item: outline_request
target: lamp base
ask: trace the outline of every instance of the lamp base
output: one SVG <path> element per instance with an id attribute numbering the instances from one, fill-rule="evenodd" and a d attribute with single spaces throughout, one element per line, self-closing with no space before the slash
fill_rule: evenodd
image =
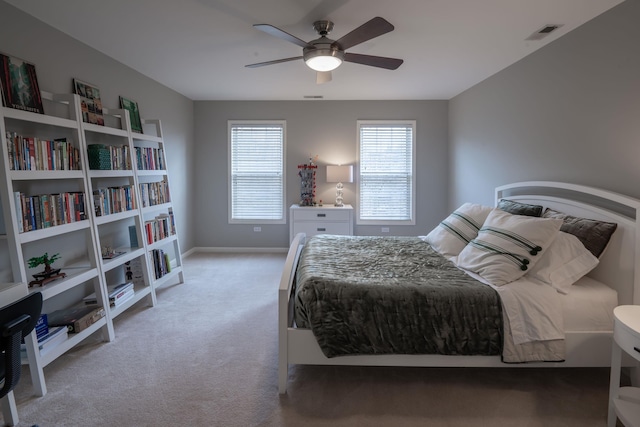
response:
<path id="1" fill-rule="evenodd" d="M 344 206 L 343 201 L 343 184 L 339 181 L 336 186 L 336 197 L 334 206 L 338 207 L 342 207 Z"/>

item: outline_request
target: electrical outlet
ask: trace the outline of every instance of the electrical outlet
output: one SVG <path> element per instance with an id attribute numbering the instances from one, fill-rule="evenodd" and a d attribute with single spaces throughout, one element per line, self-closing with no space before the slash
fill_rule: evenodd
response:
<path id="1" fill-rule="evenodd" d="M 389 233 L 389 227 L 382 227 L 381 230 L 381 232 L 385 233 Z"/>
<path id="2" fill-rule="evenodd" d="M 259 226 L 255 226 L 257 227 L 253 227 L 253 231 L 256 232 L 261 232 L 261 227 Z"/>

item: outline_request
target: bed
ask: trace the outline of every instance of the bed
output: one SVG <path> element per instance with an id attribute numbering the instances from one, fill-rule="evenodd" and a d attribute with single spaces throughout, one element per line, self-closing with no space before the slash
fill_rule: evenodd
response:
<path id="1" fill-rule="evenodd" d="M 279 371 L 279 393 L 286 393 L 289 364 L 376 366 L 458 367 L 610 367 L 612 328 L 612 308 L 617 304 L 640 304 L 640 278 L 635 269 L 640 260 L 640 228 L 635 219 L 640 207 L 640 201 L 618 194 L 591 187 L 555 182 L 534 181 L 505 185 L 495 189 L 495 205 L 504 200 L 523 205 L 538 205 L 552 213 L 561 213 L 571 216 L 616 224 L 615 230 L 602 253 L 598 257 L 597 266 L 575 283 L 571 282 L 570 292 L 553 291 L 553 303 L 561 315 L 559 323 L 561 336 L 546 340 L 550 335 L 533 344 L 541 345 L 545 353 L 539 360 L 534 357 L 516 365 L 504 361 L 520 362 L 520 357 L 539 350 L 526 348 L 531 343 L 522 343 L 521 353 L 513 359 L 505 358 L 505 353 L 513 342 L 521 343 L 516 332 L 511 336 L 507 331 L 518 331 L 518 321 L 508 323 L 514 306 L 504 303 L 514 296 L 512 289 L 502 295 L 507 286 L 484 286 L 501 296 L 504 323 L 499 325 L 505 345 L 497 353 L 495 348 L 496 334 L 489 332 L 481 347 L 468 352 L 458 347 L 443 351 L 419 347 L 408 350 L 396 341 L 389 345 L 398 350 L 397 354 L 385 347 L 378 353 L 332 351 L 331 346 L 336 344 L 317 339 L 312 330 L 313 322 L 304 322 L 305 310 L 296 304 L 296 283 L 316 261 L 304 263 L 310 247 L 303 251 L 307 243 L 314 245 L 315 240 L 308 240 L 304 234 L 297 235 L 291 243 L 279 285 L 278 304 Z M 345 245 L 345 241 L 327 235 L 326 240 L 338 239 L 338 245 Z M 475 280 L 485 281 L 475 273 L 469 273 Z M 464 264 L 457 254 L 454 262 Z M 417 312 L 424 313 L 425 308 L 417 308 Z M 557 344 L 559 354 L 553 356 Z M 354 238 L 354 245 L 363 238 Z M 380 241 L 375 240 L 375 245 L 380 247 Z M 552 294 L 545 290 L 546 297 Z M 419 249 L 419 243 L 412 239 Z M 441 257 L 448 258 L 440 252 Z"/>

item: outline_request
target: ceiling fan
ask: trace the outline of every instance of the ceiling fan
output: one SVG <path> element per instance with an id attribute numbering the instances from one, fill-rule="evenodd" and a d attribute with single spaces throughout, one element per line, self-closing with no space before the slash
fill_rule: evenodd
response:
<path id="1" fill-rule="evenodd" d="M 381 17 L 375 17 L 349 33 L 337 40 L 328 39 L 327 35 L 332 31 L 334 26 L 333 22 L 326 20 L 315 21 L 313 27 L 320 37 L 314 40 L 306 42 L 274 26 L 267 24 L 255 24 L 254 27 L 266 33 L 293 43 L 303 48 L 302 56 L 293 57 L 246 65 L 246 67 L 252 68 L 281 63 L 301 59 L 305 61 L 306 65 L 317 72 L 317 83 L 323 83 L 331 81 L 331 71 L 341 65 L 343 61 L 393 70 L 397 69 L 404 61 L 400 59 L 351 53 L 344 52 L 345 50 L 374 38 L 392 31 L 394 26 Z"/>

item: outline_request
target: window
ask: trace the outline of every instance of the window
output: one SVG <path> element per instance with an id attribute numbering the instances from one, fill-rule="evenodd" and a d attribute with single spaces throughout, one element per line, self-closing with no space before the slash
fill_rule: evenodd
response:
<path id="1" fill-rule="evenodd" d="M 285 223 L 284 191 L 285 171 L 284 159 L 285 143 L 285 121 L 229 121 L 228 125 L 229 141 L 229 168 L 230 172 L 229 187 L 229 223 Z"/>
<path id="2" fill-rule="evenodd" d="M 414 206 L 415 188 L 415 121 L 358 121 L 359 144 L 358 149 L 359 162 L 358 209 L 359 207 L 357 224 L 415 224 L 415 210 Z"/>

